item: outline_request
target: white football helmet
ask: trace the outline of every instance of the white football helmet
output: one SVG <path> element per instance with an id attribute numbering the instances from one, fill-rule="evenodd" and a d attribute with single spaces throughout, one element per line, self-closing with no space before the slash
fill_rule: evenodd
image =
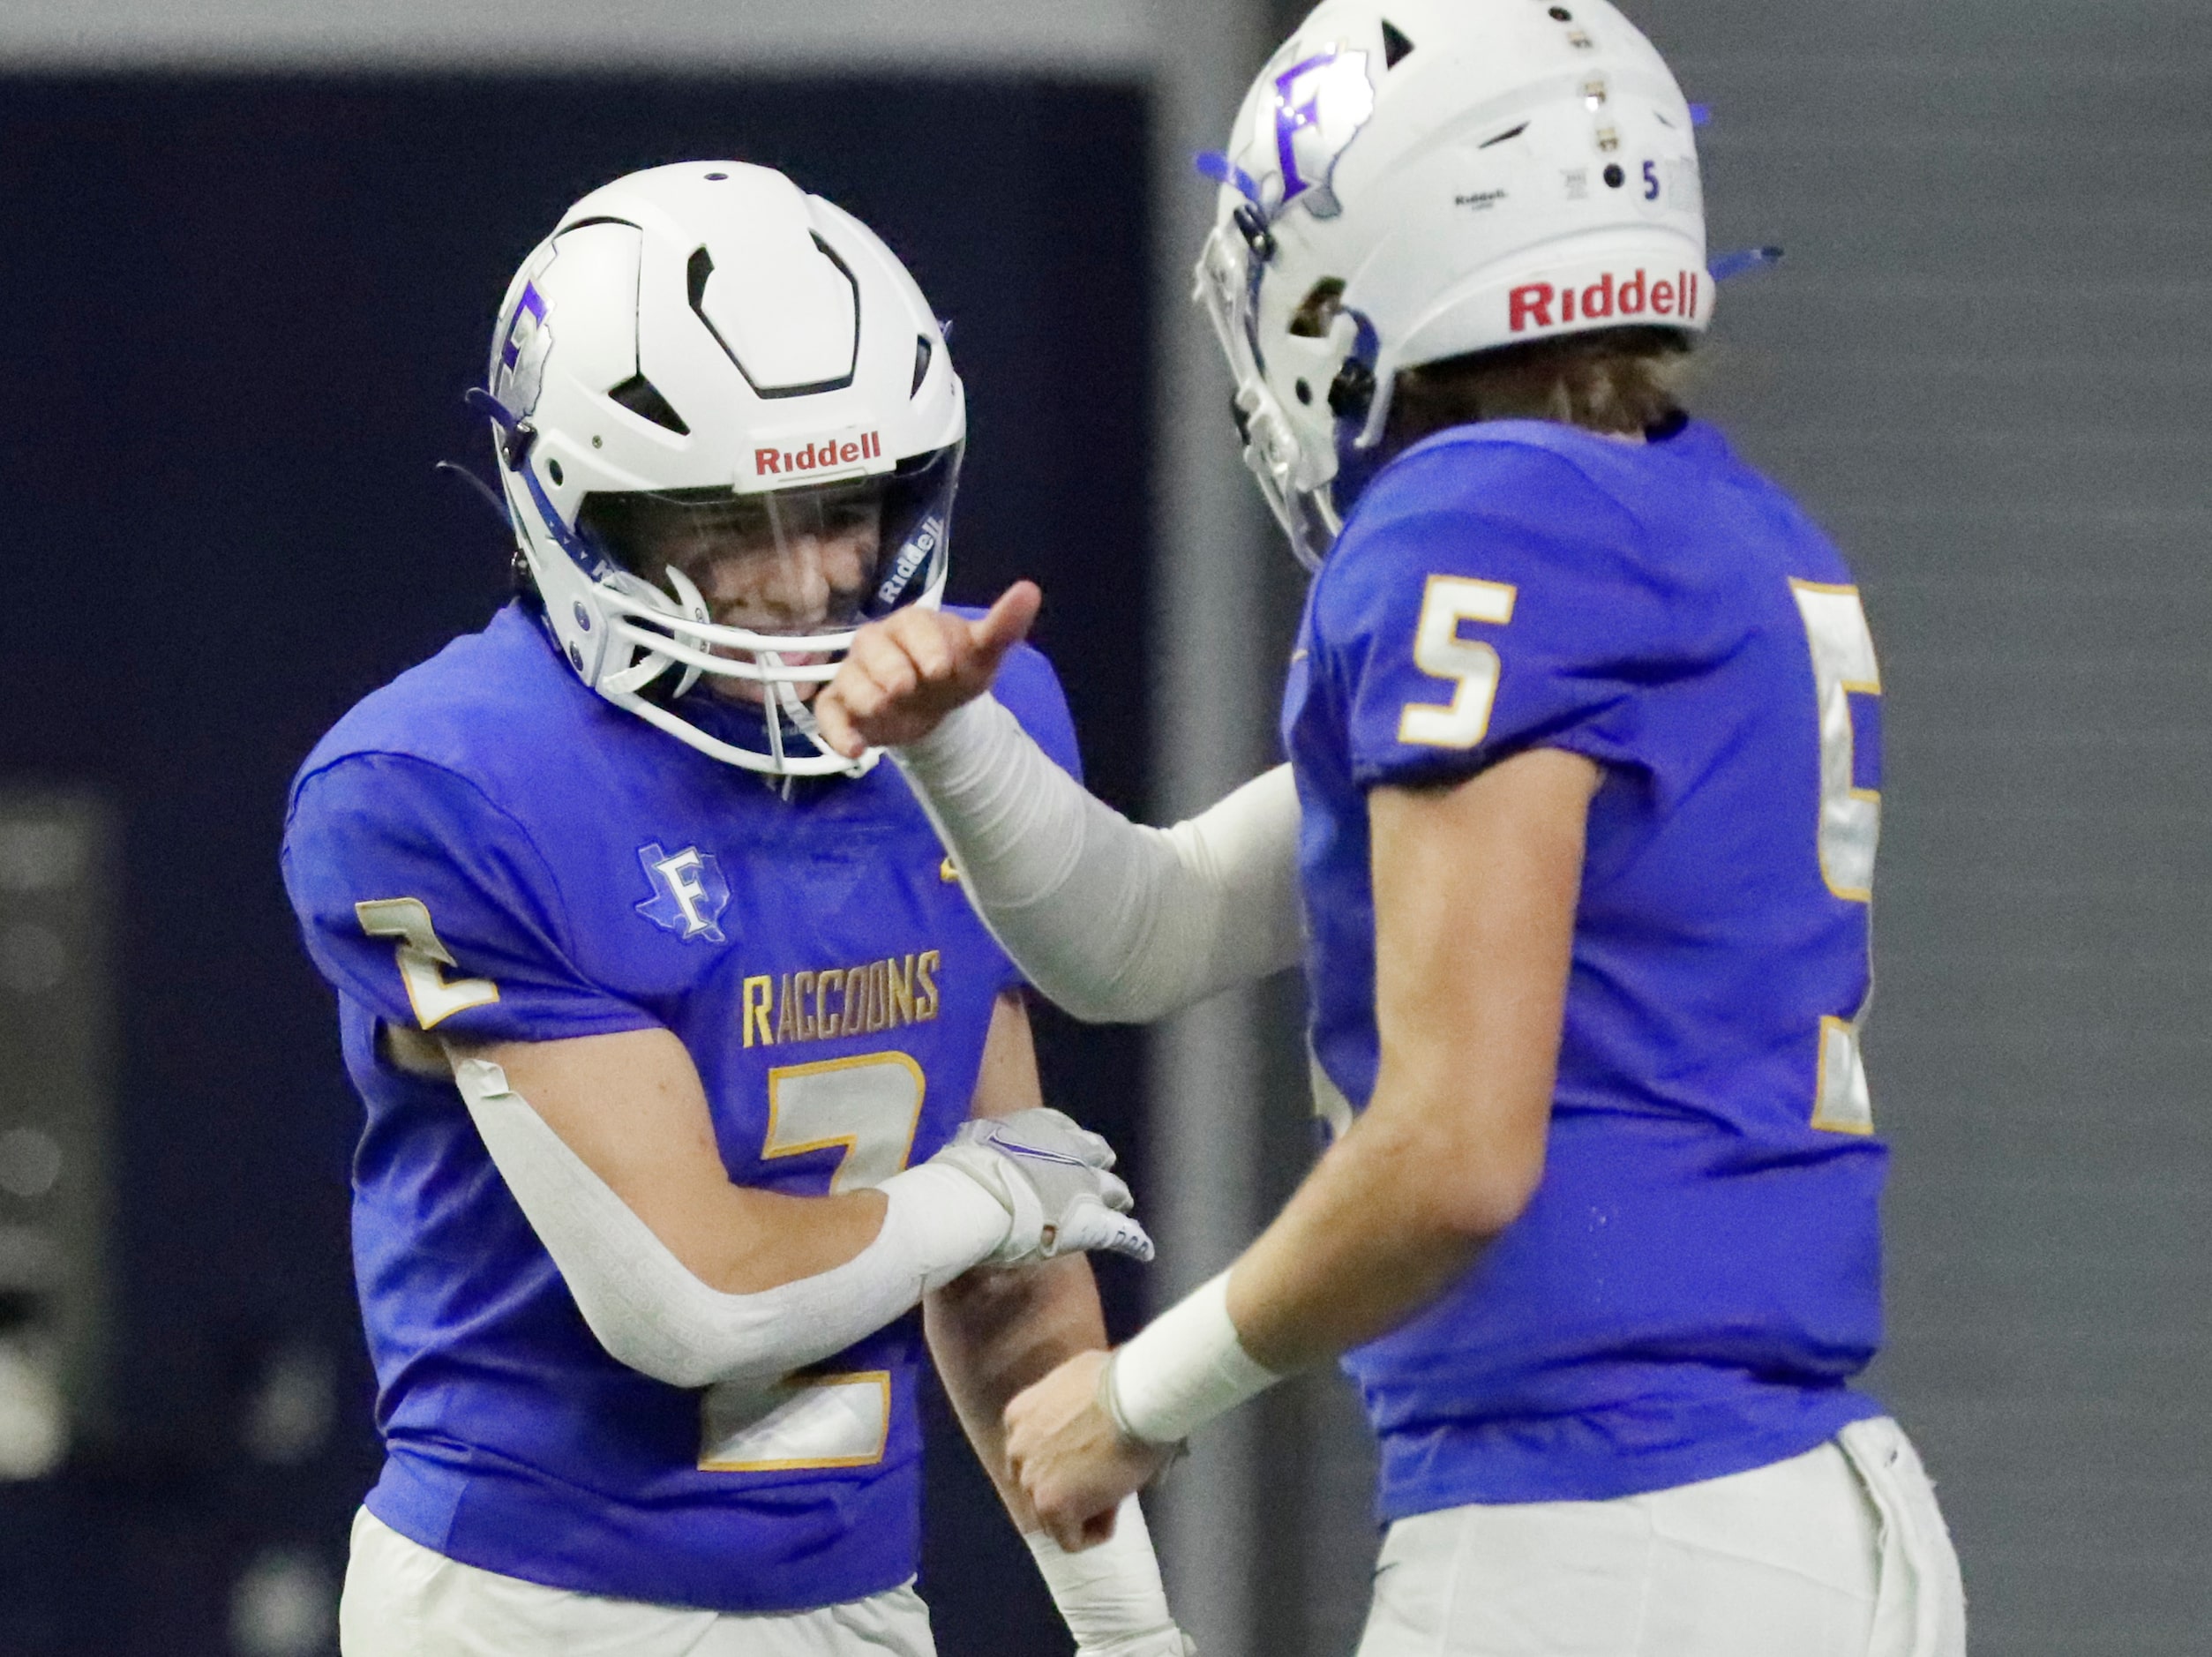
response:
<path id="1" fill-rule="evenodd" d="M 1713 311 L 1692 114 L 1656 49 L 1607 0 L 1325 0 L 1275 56 L 1248 94 L 1226 152 L 1200 162 L 1221 184 L 1215 224 L 1197 266 L 1197 296 L 1213 320 L 1233 372 L 1247 461 L 1302 562 L 1317 565 L 1376 460 L 1398 371 L 1474 352 L 1576 332 L 1639 323 L 1702 333 Z"/>
<path id="2" fill-rule="evenodd" d="M 964 395 L 936 319 L 903 264 L 866 226 L 771 169 L 739 163 L 692 161 L 619 178 L 574 204 L 514 278 L 493 339 L 487 390 L 471 397 L 491 417 L 508 513 L 555 641 L 583 682 L 611 701 L 724 762 L 786 777 L 859 770 L 821 742 L 799 688 L 831 679 L 859 623 L 906 603 L 937 604 L 948 573 L 949 517 L 965 433 Z M 719 707 L 687 695 L 702 677 L 727 681 Z"/>

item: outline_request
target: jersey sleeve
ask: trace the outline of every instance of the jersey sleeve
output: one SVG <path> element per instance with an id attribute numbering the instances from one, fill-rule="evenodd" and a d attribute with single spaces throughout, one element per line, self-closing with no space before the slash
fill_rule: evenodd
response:
<path id="1" fill-rule="evenodd" d="M 659 1022 L 643 1009 L 602 989 L 576 967 L 564 941 L 563 906 L 552 870 L 522 827 L 459 775 L 420 761 L 391 754 L 356 754 L 311 774 L 296 789 L 281 851 L 284 879 L 311 956 L 327 981 L 386 1023 L 482 1041 L 543 1040 L 645 1028 Z"/>
<path id="2" fill-rule="evenodd" d="M 1409 456 L 1378 483 L 1317 578 L 1309 646 L 1343 712 L 1351 774 L 1361 787 L 1466 776 L 1529 747 L 1562 747 L 1608 765 L 1637 766 L 1645 690 L 1674 670 L 1665 584 L 1644 557 L 1644 535 L 1637 519 L 1567 458 L 1539 447 L 1488 442 L 1444 444 Z"/>

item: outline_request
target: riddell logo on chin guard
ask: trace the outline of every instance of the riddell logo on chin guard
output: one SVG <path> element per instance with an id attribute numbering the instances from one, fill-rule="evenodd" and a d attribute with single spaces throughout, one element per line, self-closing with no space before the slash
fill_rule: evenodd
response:
<path id="1" fill-rule="evenodd" d="M 846 470 L 881 457 L 882 449 L 880 431 L 866 431 L 817 439 L 796 449 L 770 446 L 757 446 L 753 452 L 754 473 L 759 478 L 797 478 Z"/>
<path id="2" fill-rule="evenodd" d="M 1641 268 L 1625 279 L 1608 273 L 1587 286 L 1557 288 L 1546 281 L 1516 286 L 1510 293 L 1510 328 L 1517 335 L 1532 327 L 1548 327 L 1586 321 L 1641 318 L 1671 318 L 1687 321 L 1697 318 L 1707 277 L 1703 273 L 1680 272 L 1654 280 Z"/>

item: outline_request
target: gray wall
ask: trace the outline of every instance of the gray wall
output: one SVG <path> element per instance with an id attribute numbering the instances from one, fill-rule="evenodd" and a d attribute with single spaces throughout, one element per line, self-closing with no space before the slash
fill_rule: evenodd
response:
<path id="1" fill-rule="evenodd" d="M 1888 1210 L 1890 1347 L 1871 1379 L 1918 1441 L 1936 1476 L 1965 1562 L 1975 1649 L 2007 1657 L 2178 1656 L 2212 1644 L 2212 1433 L 2205 1426 L 2212 1146 L 2202 999 L 2212 984 L 2212 740 L 2201 709 L 2212 687 L 2212 116 L 2201 92 L 2212 17 L 2201 0 L 1951 0 L 1940 4 L 1625 0 L 1717 120 L 1702 134 L 1716 251 L 1773 240 L 1789 250 L 1785 266 L 1725 290 L 1700 406 L 1818 514 L 1856 563 L 1883 659 L 1887 769 L 1877 929 L 1879 993 L 1868 1038 L 1878 1118 L 1897 1152 Z M 1286 1422 L 1309 1428 L 1272 1556 L 1301 1609 L 1275 1649 L 1346 1653 L 1371 1538 L 1354 1496 L 1366 1453 L 1337 1393 L 1311 1384 Z"/>

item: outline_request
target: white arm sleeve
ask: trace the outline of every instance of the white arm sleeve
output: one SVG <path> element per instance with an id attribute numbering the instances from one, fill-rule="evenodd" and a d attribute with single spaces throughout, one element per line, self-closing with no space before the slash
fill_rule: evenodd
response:
<path id="1" fill-rule="evenodd" d="M 1007 1235 L 1011 1218 L 1005 1208 L 971 1178 L 946 1167 L 918 1166 L 883 1182 L 889 1205 L 879 1235 L 854 1258 L 827 1271 L 752 1294 L 725 1294 L 701 1282 L 523 1098 L 511 1091 L 499 1065 L 469 1058 L 454 1066 L 460 1091 L 497 1167 L 566 1281 L 589 1326 L 612 1357 L 672 1386 L 699 1387 L 726 1380 L 769 1379 L 835 1353 L 918 1305 L 924 1293 L 949 1281 L 989 1255 Z"/>
<path id="2" fill-rule="evenodd" d="M 1082 1657 L 1188 1657 L 1194 1648 L 1170 1613 L 1148 1526 L 1137 1497 L 1130 1496 L 1121 1503 L 1111 1538 L 1076 1553 L 1066 1552 L 1043 1530 L 1024 1536 Z"/>
<path id="3" fill-rule="evenodd" d="M 1039 992 L 1078 1017 L 1093 1022 L 1151 1023 L 1233 985 L 1296 964 L 1302 949 L 1297 862 L 1300 806 L 1286 764 L 1250 782 L 1204 813 L 1166 831 L 1134 824 L 1093 797 L 1048 757 L 1003 706 L 987 695 L 956 709 L 925 740 L 891 752 L 938 829 L 978 912 Z"/>

